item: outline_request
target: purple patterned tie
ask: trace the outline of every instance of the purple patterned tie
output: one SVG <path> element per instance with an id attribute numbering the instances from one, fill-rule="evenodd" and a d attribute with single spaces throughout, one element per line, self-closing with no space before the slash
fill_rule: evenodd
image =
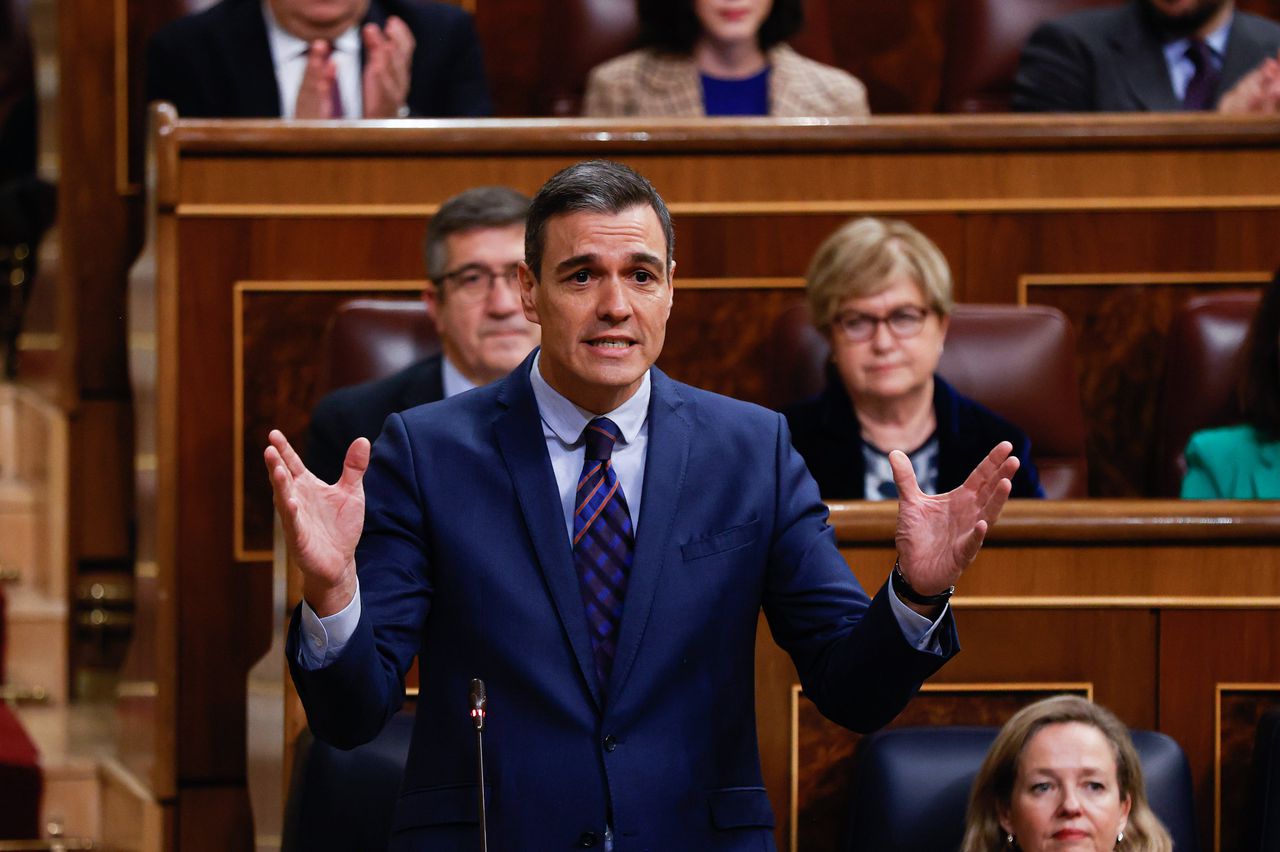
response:
<path id="1" fill-rule="evenodd" d="M 1204 40 L 1193 39 L 1188 46 L 1185 56 L 1193 63 L 1195 71 L 1187 86 L 1183 101 L 1183 109 L 1190 111 L 1207 110 L 1213 108 L 1221 75 L 1216 65 L 1212 48 Z"/>
<path id="2" fill-rule="evenodd" d="M 342 99 L 341 90 L 336 71 L 337 65 L 334 58 L 338 51 L 336 44 L 330 41 L 330 47 L 329 62 L 335 69 L 335 76 L 330 93 L 330 103 L 331 113 L 330 118 L 335 119 L 340 119 L 345 117 L 345 112 Z"/>
<path id="3" fill-rule="evenodd" d="M 607 682 L 616 649 L 617 633 L 621 618 L 627 582 L 634 554 L 634 538 L 629 511 L 610 458 L 621 431 L 608 418 L 595 418 L 583 431 L 586 448 L 583 471 L 578 484 L 575 501 L 573 552 L 592 642 L 597 673 L 602 691 Z"/>

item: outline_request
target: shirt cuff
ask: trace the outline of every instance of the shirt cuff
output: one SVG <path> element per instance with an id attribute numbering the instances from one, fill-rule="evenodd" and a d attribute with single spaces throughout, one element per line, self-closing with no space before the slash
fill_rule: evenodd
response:
<path id="1" fill-rule="evenodd" d="M 942 653 L 941 643 L 936 637 L 936 631 L 948 611 L 950 604 L 946 603 L 937 618 L 933 621 L 913 610 L 902 601 L 890 583 L 889 594 L 891 608 L 906 641 L 917 650 L 938 654 Z"/>
<path id="2" fill-rule="evenodd" d="M 301 604 L 301 638 L 298 661 L 305 670 L 314 670 L 326 667 L 338 657 L 354 633 L 361 614 L 361 600 L 357 577 L 355 593 L 346 607 L 338 612 L 326 617 L 319 617 L 304 599 Z"/>

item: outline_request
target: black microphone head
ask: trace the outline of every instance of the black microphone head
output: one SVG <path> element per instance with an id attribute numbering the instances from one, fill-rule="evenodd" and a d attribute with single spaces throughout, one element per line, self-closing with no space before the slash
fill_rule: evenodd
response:
<path id="1" fill-rule="evenodd" d="M 486 706 L 487 698 L 485 684 L 481 679 L 475 678 L 471 680 L 470 691 L 470 713 L 476 730 L 482 730 L 485 724 Z"/>

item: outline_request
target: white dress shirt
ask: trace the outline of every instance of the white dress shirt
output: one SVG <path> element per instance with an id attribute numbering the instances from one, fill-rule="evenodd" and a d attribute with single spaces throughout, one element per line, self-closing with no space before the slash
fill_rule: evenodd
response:
<path id="1" fill-rule="evenodd" d="M 642 493 L 648 441 L 647 417 L 651 392 L 650 374 L 646 373 L 637 392 L 619 407 L 604 415 L 595 415 L 577 406 L 555 390 L 545 381 L 539 368 L 540 353 L 534 357 L 530 379 L 542 421 L 544 437 L 560 495 L 565 519 L 567 540 L 572 541 L 576 489 L 585 456 L 585 442 L 581 437 L 583 429 L 595 416 L 606 416 L 618 426 L 622 434 L 620 446 L 615 446 L 612 456 L 613 466 L 626 500 L 636 535 L 640 532 L 640 501 Z M 358 582 L 356 592 L 348 606 L 339 612 L 323 618 L 318 617 L 306 602 L 302 602 L 300 662 L 307 669 L 322 668 L 337 657 L 354 632 L 361 612 Z M 906 640 L 917 649 L 939 652 L 941 647 L 934 635 L 946 609 L 932 622 L 909 608 L 890 587 L 889 596 L 892 610 Z"/>
<path id="2" fill-rule="evenodd" d="M 283 29 L 274 16 L 267 0 L 263 0 L 262 9 L 280 98 L 281 118 L 294 119 L 297 98 L 305 71 L 310 43 Z M 363 115 L 362 104 L 361 43 L 358 26 L 353 26 L 334 39 L 331 59 L 337 70 L 337 78 L 345 118 L 359 118 Z"/>

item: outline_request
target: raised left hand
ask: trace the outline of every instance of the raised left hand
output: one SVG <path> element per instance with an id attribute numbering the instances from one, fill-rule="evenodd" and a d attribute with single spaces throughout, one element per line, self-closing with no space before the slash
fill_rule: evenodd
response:
<path id="1" fill-rule="evenodd" d="M 394 118 L 407 101 L 410 81 L 410 68 L 416 43 L 411 30 L 399 17 L 390 16 L 384 30 L 372 23 L 366 24 L 361 31 L 366 55 L 362 81 L 363 105 L 363 118 Z"/>
<path id="2" fill-rule="evenodd" d="M 1011 492 L 1011 480 L 1020 465 L 1009 442 L 1002 442 L 994 448 L 959 487 L 945 494 L 930 496 L 920 490 L 908 457 L 900 451 L 891 452 L 889 459 L 900 496 L 895 537 L 899 562 L 903 574 L 913 589 L 924 595 L 939 594 L 954 585 L 963 571 L 975 558 L 990 526 L 999 516 Z"/>

